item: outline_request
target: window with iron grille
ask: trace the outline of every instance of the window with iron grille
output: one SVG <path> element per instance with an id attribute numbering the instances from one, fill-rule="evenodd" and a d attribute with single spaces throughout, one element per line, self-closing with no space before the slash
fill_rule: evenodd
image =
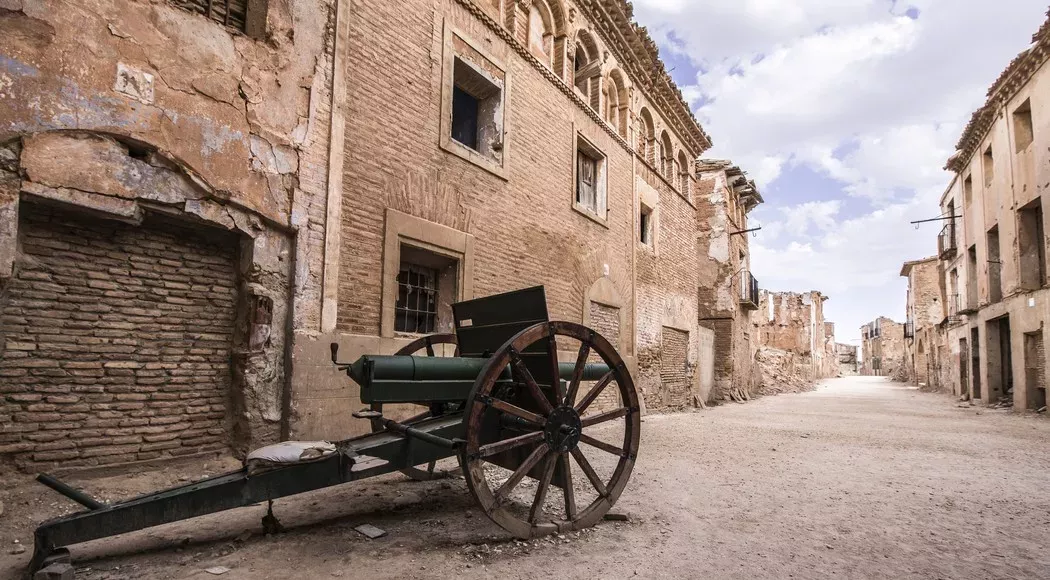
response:
<path id="1" fill-rule="evenodd" d="M 174 5 L 181 8 L 204 16 L 232 30 L 244 33 L 247 27 L 247 16 L 249 0 L 168 0 Z"/>
<path id="2" fill-rule="evenodd" d="M 436 270 L 402 262 L 397 279 L 398 285 L 398 295 L 395 307 L 395 331 L 400 332 L 424 334 L 433 333 L 437 323 L 437 274 Z"/>

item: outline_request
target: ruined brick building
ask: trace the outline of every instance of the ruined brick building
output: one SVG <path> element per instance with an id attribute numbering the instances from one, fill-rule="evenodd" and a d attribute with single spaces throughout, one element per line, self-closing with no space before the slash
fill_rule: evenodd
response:
<path id="1" fill-rule="evenodd" d="M 698 297 L 700 288 L 725 288 L 733 307 L 747 269 L 746 214 L 762 197 L 731 163 L 714 167 L 694 162 L 712 144 L 661 64 L 655 45 L 623 0 L 414 0 L 397 3 L 336 0 L 88 0 L 10 0 L 0 10 L 0 265 L 3 347 L 0 357 L 0 460 L 30 467 L 62 462 L 71 466 L 146 460 L 227 449 L 237 452 L 284 438 L 342 438 L 369 428 L 349 415 L 361 407 L 355 388 L 330 365 L 328 343 L 339 342 L 342 358 L 394 351 L 419 334 L 449 330 L 451 301 L 543 284 L 552 317 L 592 325 L 620 348 L 650 408 L 679 408 L 715 394 L 714 351 L 723 332 L 746 337 L 746 303 L 738 311 Z M 710 321 L 720 315 L 736 320 L 727 330 Z"/>
<path id="2" fill-rule="evenodd" d="M 824 302 L 829 298 L 818 291 L 802 293 L 784 292 L 771 292 L 763 290 L 760 294 L 759 308 L 753 319 L 759 347 L 782 351 L 791 355 L 778 361 L 778 365 L 785 366 L 784 373 L 809 381 L 838 376 L 838 356 L 835 350 L 834 324 L 824 320 Z"/>
<path id="3" fill-rule="evenodd" d="M 1017 410 L 1037 410 L 1046 406 L 1048 355 L 1045 348 L 1050 317 L 1050 292 L 1047 288 L 1047 226 L 1044 208 L 1050 200 L 1050 70 L 1046 65 L 1050 49 L 1050 19 L 1034 35 L 1032 45 L 1015 58 L 988 90 L 986 103 L 973 115 L 946 167 L 956 174 L 940 201 L 946 223 L 939 235 L 939 259 L 948 301 L 946 336 L 937 355 L 944 380 L 954 392 L 991 404 L 1013 405 Z"/>
<path id="4" fill-rule="evenodd" d="M 759 283 L 750 269 L 748 213 L 764 201 L 756 185 L 739 167 L 725 160 L 701 160 L 697 167 L 700 178 L 698 185 L 698 231 L 708 233 L 698 237 L 699 267 L 699 298 L 698 302 L 700 325 L 714 332 L 714 353 L 713 390 L 709 398 L 720 400 L 733 390 L 750 393 L 756 384 L 752 369 L 757 343 L 751 340 L 753 329 L 752 315 L 759 306 Z"/>
<path id="5" fill-rule="evenodd" d="M 908 279 L 907 299 L 906 303 L 907 315 L 904 331 L 904 366 L 900 377 L 910 383 L 932 389 L 940 389 L 942 382 L 942 364 L 945 354 L 945 327 L 949 316 L 955 317 L 957 295 L 946 299 L 942 284 L 944 280 L 937 255 L 926 259 L 907 262 L 903 265 L 900 275 Z"/>
<path id="6" fill-rule="evenodd" d="M 905 362 L 905 324 L 896 322 L 886 317 L 880 317 L 861 328 L 862 341 L 861 350 L 861 374 L 865 376 L 885 376 L 903 380 L 906 371 Z"/>
<path id="7" fill-rule="evenodd" d="M 837 357 L 840 376 L 850 376 L 859 374 L 858 346 L 840 343 L 834 344 Z"/>

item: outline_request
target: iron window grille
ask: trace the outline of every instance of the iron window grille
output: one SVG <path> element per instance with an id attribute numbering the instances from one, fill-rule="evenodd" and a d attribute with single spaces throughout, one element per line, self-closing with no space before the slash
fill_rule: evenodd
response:
<path id="1" fill-rule="evenodd" d="M 248 5 L 249 0 L 168 0 L 175 6 L 206 17 L 232 30 L 242 33 L 246 32 Z"/>
<path id="2" fill-rule="evenodd" d="M 758 280 L 747 270 L 741 271 L 740 286 L 740 302 L 742 304 L 756 308 L 759 306 L 759 295 L 760 293 Z"/>
<path id="3" fill-rule="evenodd" d="M 408 264 L 402 264 L 397 278 L 398 288 L 398 295 L 395 307 L 395 331 L 408 333 L 425 334 L 433 333 L 436 327 L 437 311 L 437 274 L 435 270 Z"/>

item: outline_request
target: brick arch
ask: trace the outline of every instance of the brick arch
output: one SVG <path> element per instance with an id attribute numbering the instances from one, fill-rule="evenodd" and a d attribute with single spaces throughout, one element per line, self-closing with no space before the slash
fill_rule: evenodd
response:
<path id="1" fill-rule="evenodd" d="M 641 126 L 639 132 L 639 139 L 638 150 L 645 161 L 651 165 L 656 165 L 655 153 L 656 143 L 655 124 L 651 113 L 647 107 L 643 106 L 640 110 L 639 115 Z"/>
<path id="2" fill-rule="evenodd" d="M 24 467 L 42 466 L 58 460 L 84 465 L 141 460 L 231 447 L 240 454 L 253 446 L 278 440 L 286 418 L 283 372 L 291 272 L 282 262 L 293 249 L 288 233 L 274 229 L 263 216 L 230 203 L 193 168 L 153 144 L 107 132 L 59 130 L 18 136 L 1 145 L 23 171 L 0 180 L 0 189 L 8 187 L 0 213 L 5 219 L 0 254 L 11 259 L 0 268 L 5 301 L 24 302 L 24 291 L 44 282 L 72 297 L 94 297 L 92 301 L 58 300 L 54 309 L 69 312 L 69 320 L 97 322 L 68 331 L 104 347 L 82 352 L 62 343 L 36 348 L 33 356 L 50 358 L 68 375 L 50 374 L 51 387 L 67 394 L 54 404 L 71 406 L 63 421 L 127 421 L 129 433 L 118 441 L 78 440 L 69 432 L 69 448 L 49 455 L 26 440 L 25 451 L 9 459 Z M 157 425 L 140 423 L 149 413 L 180 418 L 174 425 L 190 425 L 185 437 L 160 440 L 169 434 Z M 63 380 L 97 375 L 123 389 L 80 392 Z M 94 417 L 107 396 L 126 403 L 123 417 Z M 53 334 L 0 327 L 4 333 L 17 331 L 38 342 Z M 167 390 L 169 384 L 202 393 L 198 398 L 182 398 L 182 390 Z M 0 364 L 10 365 L 8 358 L 0 348 Z M 84 354 L 100 357 L 86 361 Z"/>
<path id="3" fill-rule="evenodd" d="M 684 150 L 679 150 L 677 158 L 678 166 L 678 186 L 681 192 L 688 196 L 690 192 L 690 170 L 688 157 Z"/>
<path id="4" fill-rule="evenodd" d="M 629 103 L 629 97 L 625 75 L 617 68 L 613 68 L 609 73 L 606 83 L 607 103 L 604 118 L 615 128 L 621 137 L 627 138 Z"/>
<path id="5" fill-rule="evenodd" d="M 674 162 L 674 146 L 669 134 L 666 130 L 662 130 L 659 143 L 660 149 L 660 170 L 662 175 L 672 182 L 674 178 L 673 172 Z"/>

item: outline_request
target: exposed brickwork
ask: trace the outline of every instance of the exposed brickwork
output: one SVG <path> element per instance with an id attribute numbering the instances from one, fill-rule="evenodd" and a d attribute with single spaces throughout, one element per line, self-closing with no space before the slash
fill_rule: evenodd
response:
<path id="1" fill-rule="evenodd" d="M 687 356 L 689 341 L 689 334 L 675 329 L 664 328 L 662 338 L 662 345 L 660 371 L 661 379 L 670 397 L 669 403 L 671 407 L 679 408 L 692 405 L 691 378 L 692 373 L 688 363 Z"/>
<path id="2" fill-rule="evenodd" d="M 10 454 L 24 467 L 60 462 L 66 466 L 103 464 L 181 455 L 226 447 L 225 424 L 236 294 L 236 239 L 229 234 L 204 233 L 152 219 L 140 227 L 82 217 L 25 204 L 20 229 L 24 257 L 7 288 L 3 309 L 4 350 L 0 363 L 3 429 L 0 453 Z"/>
<path id="3" fill-rule="evenodd" d="M 590 327 L 600 334 L 616 347 L 620 342 L 620 310 L 600 304 L 592 302 L 590 308 Z M 606 388 L 592 405 L 595 411 L 605 411 L 619 407 L 620 398 L 618 392 L 611 388 Z M 592 356 L 592 362 L 601 362 L 596 356 Z M 581 389 L 581 396 L 587 392 Z"/>

